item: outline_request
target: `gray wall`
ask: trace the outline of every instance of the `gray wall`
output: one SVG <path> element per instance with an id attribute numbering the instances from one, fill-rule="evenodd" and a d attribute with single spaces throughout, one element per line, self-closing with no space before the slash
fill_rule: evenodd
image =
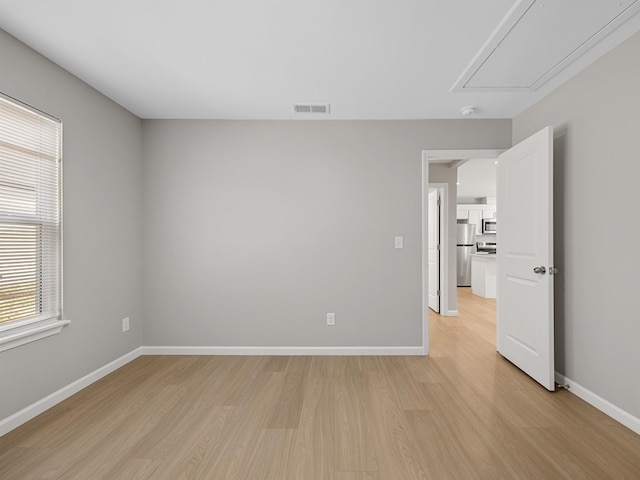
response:
<path id="1" fill-rule="evenodd" d="M 514 144 L 548 124 L 555 127 L 554 170 L 555 259 L 561 273 L 556 277 L 556 362 L 558 371 L 633 415 L 640 418 L 640 325 L 637 300 L 640 289 L 640 255 L 636 246 L 640 233 L 640 209 L 638 201 L 638 180 L 640 176 L 640 93 L 640 34 L 636 34 L 514 120 L 513 135 Z"/>
<path id="2" fill-rule="evenodd" d="M 448 232 L 449 236 L 448 241 L 448 283 L 447 287 L 448 291 L 448 301 L 447 310 L 454 311 L 458 309 L 457 296 L 457 268 L 456 245 L 456 227 L 457 223 L 456 216 L 457 194 L 457 168 L 450 168 L 446 165 L 440 164 L 433 164 L 429 166 L 429 183 L 448 183 L 448 202 L 449 206 L 448 215 Z"/>
<path id="3" fill-rule="evenodd" d="M 111 101 L 4 32 L 0 31 L 0 90 L 63 120 L 64 136 L 63 167 L 64 183 L 64 317 L 73 322 L 60 334 L 0 353 L 0 420 L 61 388 L 141 345 L 142 333 L 141 310 L 141 121 Z M 121 318 L 131 316 L 131 330 L 124 335 L 121 331 Z"/>
<path id="4" fill-rule="evenodd" d="M 502 148 L 511 146 L 510 120 L 469 121 L 163 121 L 143 121 L 144 168 L 144 345 L 222 346 L 421 346 L 421 149 Z M 326 327 L 325 313 L 336 312 L 336 327 Z M 394 250 L 395 235 L 404 235 L 405 249 Z"/>

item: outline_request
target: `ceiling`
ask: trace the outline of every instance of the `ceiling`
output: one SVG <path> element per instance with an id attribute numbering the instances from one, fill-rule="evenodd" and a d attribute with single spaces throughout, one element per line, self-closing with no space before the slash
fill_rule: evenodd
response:
<path id="1" fill-rule="evenodd" d="M 640 31 L 639 0 L 161 0 L 0 0 L 0 27 L 140 117 L 149 118 L 299 119 L 304 118 L 363 119 L 403 119 L 462 118 L 461 109 L 472 104 L 477 112 L 467 118 L 512 118 L 624 39 Z M 294 113 L 293 104 L 330 104 L 330 113 Z"/>

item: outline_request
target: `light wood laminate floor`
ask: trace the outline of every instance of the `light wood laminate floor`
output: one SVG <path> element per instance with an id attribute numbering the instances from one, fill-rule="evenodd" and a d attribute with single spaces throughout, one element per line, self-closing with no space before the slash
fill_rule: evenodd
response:
<path id="1" fill-rule="evenodd" d="M 49 479 L 222 479 L 378 480 L 445 479 L 640 479 L 640 437 L 566 391 L 547 392 L 495 352 L 495 302 L 471 295 L 469 289 L 460 289 L 460 317 L 431 316 L 431 355 L 427 357 L 251 357 L 143 356 L 0 439 L 0 478 L 4 480 Z"/>

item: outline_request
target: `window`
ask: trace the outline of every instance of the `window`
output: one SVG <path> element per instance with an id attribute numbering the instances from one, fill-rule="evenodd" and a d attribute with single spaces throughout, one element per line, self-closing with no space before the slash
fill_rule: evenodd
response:
<path id="1" fill-rule="evenodd" d="M 0 351 L 4 350 L 57 333 L 69 322 L 61 320 L 62 289 L 61 272 L 62 231 L 61 226 L 61 148 L 62 126 L 60 121 L 0 94 Z"/>

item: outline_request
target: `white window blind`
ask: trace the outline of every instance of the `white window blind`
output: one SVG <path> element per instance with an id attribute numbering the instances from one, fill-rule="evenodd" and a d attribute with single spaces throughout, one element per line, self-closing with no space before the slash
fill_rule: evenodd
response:
<path id="1" fill-rule="evenodd" d="M 26 326 L 61 318 L 61 141 L 62 127 L 61 122 L 0 95 L 0 333 L 16 344 L 17 337 L 24 336 Z M 10 326 L 23 327 L 12 332 Z"/>

